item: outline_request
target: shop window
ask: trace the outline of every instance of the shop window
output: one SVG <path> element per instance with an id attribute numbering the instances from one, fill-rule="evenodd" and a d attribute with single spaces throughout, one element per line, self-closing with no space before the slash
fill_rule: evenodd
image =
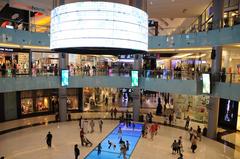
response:
<path id="1" fill-rule="evenodd" d="M 36 103 L 35 108 L 36 112 L 42 112 L 49 111 L 49 98 L 47 97 L 41 97 L 36 99 Z"/>
<path id="2" fill-rule="evenodd" d="M 76 96 L 68 96 L 67 99 L 67 109 L 70 110 L 78 110 L 78 97 Z"/>
<path id="3" fill-rule="evenodd" d="M 22 114 L 28 114 L 33 113 L 33 99 L 31 98 L 24 98 L 26 99 L 21 99 L 21 110 Z"/>

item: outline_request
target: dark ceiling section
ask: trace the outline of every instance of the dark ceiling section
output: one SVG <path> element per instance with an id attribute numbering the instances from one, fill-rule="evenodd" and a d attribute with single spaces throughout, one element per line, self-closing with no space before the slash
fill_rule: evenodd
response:
<path id="1" fill-rule="evenodd" d="M 169 58 L 173 56 L 177 55 L 177 53 L 160 53 L 160 59 L 162 57 Z"/>
<path id="2" fill-rule="evenodd" d="M 17 22 L 18 23 L 29 23 L 29 11 L 19 9 L 10 7 L 9 4 L 6 4 L 0 12 L 0 27 L 2 23 L 6 21 L 6 19 L 10 19 Z M 13 16 L 15 17 L 13 20 Z"/>

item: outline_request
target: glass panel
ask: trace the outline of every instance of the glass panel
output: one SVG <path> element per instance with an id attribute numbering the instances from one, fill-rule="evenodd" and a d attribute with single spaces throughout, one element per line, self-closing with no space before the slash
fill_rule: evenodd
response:
<path id="1" fill-rule="evenodd" d="M 33 99 L 31 98 L 24 98 L 26 99 L 21 99 L 21 110 L 22 114 L 29 114 L 33 112 Z"/>

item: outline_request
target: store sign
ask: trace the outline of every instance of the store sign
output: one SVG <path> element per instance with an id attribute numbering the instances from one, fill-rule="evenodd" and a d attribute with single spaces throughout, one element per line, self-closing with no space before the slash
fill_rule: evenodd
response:
<path id="1" fill-rule="evenodd" d="M 138 71 L 131 71 L 131 86 L 134 87 L 138 87 L 139 83 L 138 78 Z"/>
<path id="2" fill-rule="evenodd" d="M 11 48 L 0 48 L 0 51 L 9 52 L 13 52 L 15 50 Z"/>
<path id="3" fill-rule="evenodd" d="M 24 52 L 28 53 L 31 51 L 29 49 L 25 49 L 15 48 L 10 48 L 0 47 L 0 52 Z"/>
<path id="4" fill-rule="evenodd" d="M 60 6 L 51 11 L 50 49 L 81 48 L 105 48 L 124 49 L 128 49 L 140 51 L 148 51 L 148 17 L 147 13 L 137 8 L 127 5 L 117 3 L 103 2 L 79 2 L 75 3 L 72 3 Z"/>

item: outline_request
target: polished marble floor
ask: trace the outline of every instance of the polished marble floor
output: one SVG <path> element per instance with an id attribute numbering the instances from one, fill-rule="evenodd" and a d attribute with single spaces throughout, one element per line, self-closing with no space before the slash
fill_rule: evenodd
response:
<path id="1" fill-rule="evenodd" d="M 238 130 L 237 132 L 222 136 L 222 139 L 227 141 L 231 143 L 233 143 L 237 146 L 240 147 L 240 133 Z"/>
<path id="2" fill-rule="evenodd" d="M 70 121 L 72 122 L 67 122 L 47 124 L 18 130 L 1 135 L 0 136 L 0 155 L 5 155 L 7 159 L 69 159 L 74 158 L 73 145 L 80 143 L 78 121 Z M 187 132 L 183 130 L 171 127 L 161 126 L 157 136 L 155 136 L 153 142 L 148 135 L 148 139 L 141 138 L 134 149 L 131 159 L 145 159 L 149 158 L 154 159 L 164 158 L 165 159 L 175 159 L 179 156 L 171 154 L 171 147 L 172 141 L 180 136 L 183 136 L 184 156 L 185 159 L 240 159 L 240 152 L 226 146 L 213 140 L 204 137 L 201 142 L 198 142 L 198 148 L 195 154 L 192 154 L 190 150 L 190 143 L 188 139 L 189 137 Z M 80 147 L 81 154 L 80 158 L 84 158 L 87 154 L 93 150 L 95 146 L 103 140 L 117 125 L 119 121 L 104 120 L 103 132 L 101 134 L 98 129 L 97 120 L 95 120 L 95 132 L 91 134 L 87 134 L 87 136 L 91 142 L 94 142 L 92 147 Z M 53 148 L 48 149 L 45 142 L 45 137 L 48 131 L 51 131 L 53 135 Z"/>

